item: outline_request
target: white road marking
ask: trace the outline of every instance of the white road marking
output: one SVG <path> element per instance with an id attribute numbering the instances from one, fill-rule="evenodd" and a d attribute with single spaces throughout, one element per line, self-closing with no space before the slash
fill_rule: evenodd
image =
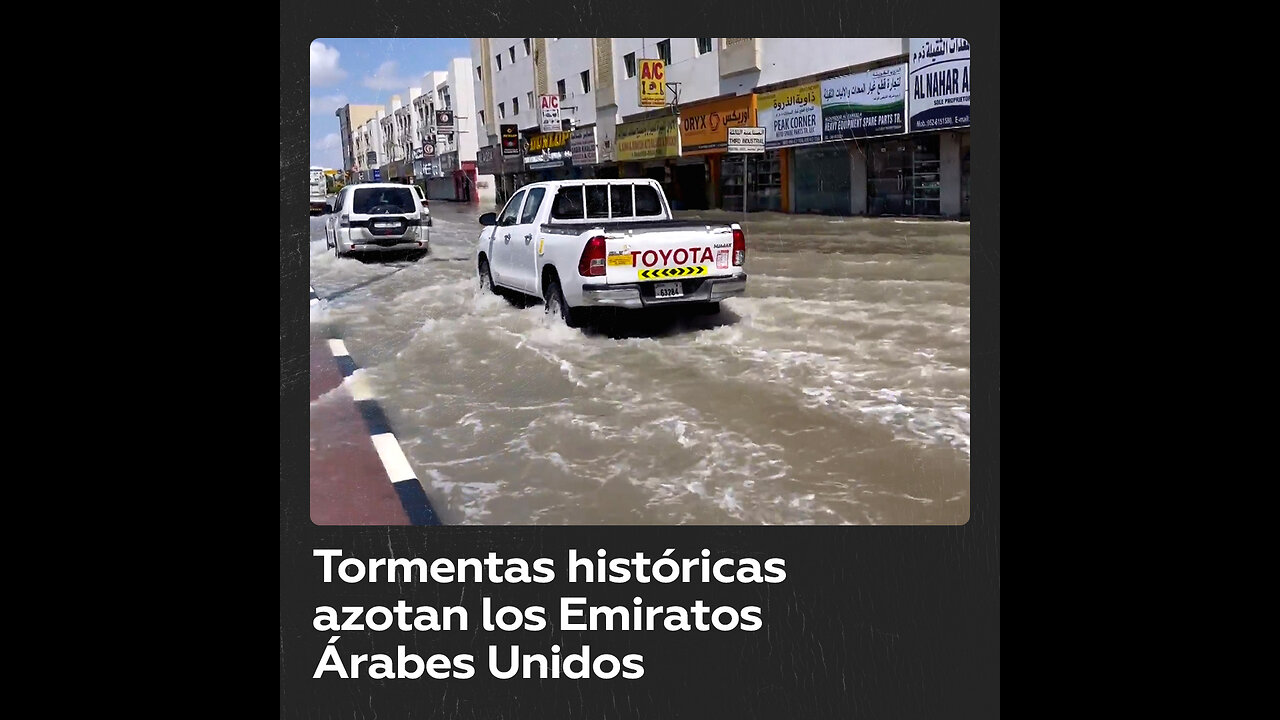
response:
<path id="1" fill-rule="evenodd" d="M 328 341 L 332 354 L 336 357 L 348 356 L 350 355 L 346 348 L 343 340 L 339 339 L 332 339 Z"/>
<path id="2" fill-rule="evenodd" d="M 416 481 L 417 479 L 395 437 L 391 432 L 372 436 L 372 440 L 389 478 L 393 484 L 410 480 Z"/>

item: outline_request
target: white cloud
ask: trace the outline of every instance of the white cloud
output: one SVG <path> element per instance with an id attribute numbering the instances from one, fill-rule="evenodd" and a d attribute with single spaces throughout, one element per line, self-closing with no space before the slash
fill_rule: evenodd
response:
<path id="1" fill-rule="evenodd" d="M 329 133 L 319 140 L 311 143 L 310 164 L 330 168 L 342 168 L 342 155 L 338 133 Z"/>
<path id="2" fill-rule="evenodd" d="M 313 114 L 320 114 L 331 115 L 339 108 L 347 103 L 347 97 L 341 93 L 336 95 L 320 96 L 314 96 L 310 97 L 310 112 Z"/>
<path id="3" fill-rule="evenodd" d="M 313 148 L 321 150 L 330 150 L 339 147 L 339 137 L 338 133 L 329 133 L 323 137 L 320 141 L 314 143 Z"/>
<path id="4" fill-rule="evenodd" d="M 318 41 L 313 41 L 310 46 L 310 86 L 315 87 L 324 87 L 338 83 L 346 77 L 348 73 L 339 67 L 339 50 L 329 47 Z"/>
<path id="5" fill-rule="evenodd" d="M 403 90 L 414 84 L 414 78 L 407 76 L 402 77 L 397 76 L 398 64 L 395 60 L 382 63 L 372 76 L 364 76 L 363 83 L 365 87 L 377 90 Z"/>

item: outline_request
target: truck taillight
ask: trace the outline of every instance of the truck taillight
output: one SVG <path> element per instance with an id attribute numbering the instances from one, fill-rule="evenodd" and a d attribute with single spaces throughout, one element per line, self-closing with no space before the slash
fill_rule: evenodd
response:
<path id="1" fill-rule="evenodd" d="M 350 219 L 348 214 L 340 215 L 338 226 L 344 228 L 349 228 L 349 219 Z"/>
<path id="2" fill-rule="evenodd" d="M 746 250 L 745 235 L 741 229 L 735 229 L 732 231 L 733 237 L 733 247 L 732 264 L 735 266 L 741 266 L 745 263 Z"/>
<path id="3" fill-rule="evenodd" d="M 579 262 L 578 271 L 581 276 L 604 276 L 606 261 L 605 239 L 602 235 L 590 239 L 585 246 Z"/>

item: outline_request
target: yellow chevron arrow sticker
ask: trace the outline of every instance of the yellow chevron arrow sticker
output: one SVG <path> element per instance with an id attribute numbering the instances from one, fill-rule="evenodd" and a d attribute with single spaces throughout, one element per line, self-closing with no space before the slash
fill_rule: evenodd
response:
<path id="1" fill-rule="evenodd" d="M 706 266 L 694 266 L 648 269 L 643 269 L 638 272 L 639 279 L 644 280 L 660 280 L 664 279 L 702 276 L 707 274 L 707 270 Z"/>

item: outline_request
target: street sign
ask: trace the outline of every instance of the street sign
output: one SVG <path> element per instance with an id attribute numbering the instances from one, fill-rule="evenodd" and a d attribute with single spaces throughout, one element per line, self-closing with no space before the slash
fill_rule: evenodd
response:
<path id="1" fill-rule="evenodd" d="M 438 131 L 448 133 L 453 131 L 454 119 L 452 111 L 436 111 L 436 125 Z"/>
<path id="2" fill-rule="evenodd" d="M 731 127 L 727 129 L 727 149 L 728 153 L 765 153 L 765 127 Z"/>
<path id="3" fill-rule="evenodd" d="M 381 174 L 379 168 L 372 169 L 372 182 L 381 182 Z"/>
<path id="4" fill-rule="evenodd" d="M 562 127 L 560 116 L 559 96 L 552 94 L 540 95 L 540 131 L 546 133 L 560 131 Z"/>

